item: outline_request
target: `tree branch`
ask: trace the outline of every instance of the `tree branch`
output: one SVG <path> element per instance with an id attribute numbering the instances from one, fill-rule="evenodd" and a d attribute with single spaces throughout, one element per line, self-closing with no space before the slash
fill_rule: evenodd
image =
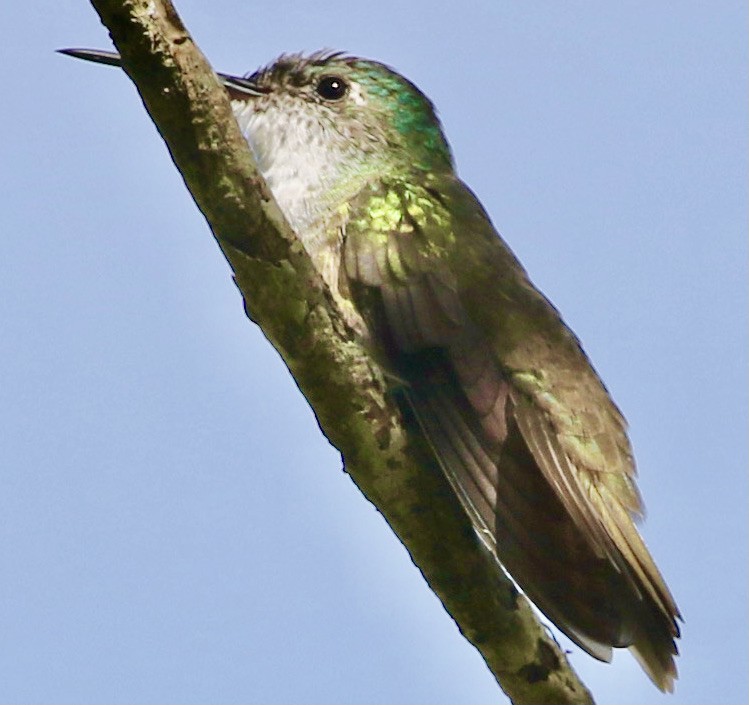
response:
<path id="1" fill-rule="evenodd" d="M 91 0 L 122 56 L 123 67 L 137 88 L 193 198 L 207 220 L 234 273 L 249 318 L 257 323 L 282 357 L 316 415 L 322 431 L 343 456 L 346 469 L 365 496 L 378 508 L 466 638 L 478 648 L 496 679 L 514 703 L 593 703 L 592 697 L 572 671 L 562 651 L 536 619 L 528 603 L 481 544 L 421 436 L 388 392 L 380 369 L 360 345 L 295 234 L 291 230 L 254 165 L 249 149 L 235 121 L 225 92 L 168 1 Z"/>

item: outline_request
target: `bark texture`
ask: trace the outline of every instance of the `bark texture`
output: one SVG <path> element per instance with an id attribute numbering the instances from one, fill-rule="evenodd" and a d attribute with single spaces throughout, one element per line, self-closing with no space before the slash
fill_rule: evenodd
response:
<path id="1" fill-rule="evenodd" d="M 559 646 L 537 620 L 528 603 L 476 538 L 469 522 L 412 421 L 404 416 L 388 389 L 378 365 L 359 344 L 256 169 L 249 150 L 239 130 L 224 90 L 169 2 L 157 0 L 91 0 L 122 56 L 123 67 L 135 84 L 174 161 L 232 269 L 249 318 L 258 324 L 285 362 L 316 415 L 322 431 L 342 455 L 346 470 L 362 492 L 380 511 L 465 637 L 479 650 L 500 686 L 515 704 L 592 704 L 592 696 L 573 672 Z"/>

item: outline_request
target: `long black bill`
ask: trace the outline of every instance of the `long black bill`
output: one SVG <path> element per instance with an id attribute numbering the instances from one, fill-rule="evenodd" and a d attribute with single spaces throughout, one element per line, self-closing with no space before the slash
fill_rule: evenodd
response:
<path id="1" fill-rule="evenodd" d="M 238 93 L 247 96 L 257 96 L 269 93 L 270 89 L 259 85 L 251 78 L 240 77 L 218 72 L 217 75 L 225 87 L 232 93 Z M 92 62 L 112 66 L 121 67 L 121 56 L 117 53 L 108 51 L 89 49 L 68 48 L 58 50 L 59 53 Z"/>

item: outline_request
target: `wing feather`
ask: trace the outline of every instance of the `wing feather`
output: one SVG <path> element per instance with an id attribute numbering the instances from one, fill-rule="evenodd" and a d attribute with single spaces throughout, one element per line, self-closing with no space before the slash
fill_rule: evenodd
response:
<path id="1" fill-rule="evenodd" d="M 513 394 L 513 398 L 517 422 L 538 466 L 562 502 L 569 515 L 587 539 L 598 557 L 608 556 L 619 569 L 614 550 L 614 544 L 599 520 L 594 514 L 590 505 L 580 493 L 574 470 L 568 458 L 555 441 L 551 427 L 541 416 L 528 400 L 524 399 L 518 394 Z"/>
<path id="2" fill-rule="evenodd" d="M 441 191 L 433 184 L 427 191 L 396 180 L 373 183 L 351 204 L 352 215 L 344 233 L 344 266 L 354 298 L 375 334 L 428 442 L 479 536 L 495 550 L 501 562 L 542 611 L 582 648 L 601 660 L 610 660 L 611 647 L 630 646 L 654 682 L 665 691 L 673 687 L 677 607 L 632 521 L 641 506 L 633 479 L 634 467 L 623 420 L 575 338 L 546 299 L 532 285 L 470 192 L 455 179 L 445 179 Z M 402 205 L 403 217 L 376 224 L 362 217 L 371 197 Z"/>

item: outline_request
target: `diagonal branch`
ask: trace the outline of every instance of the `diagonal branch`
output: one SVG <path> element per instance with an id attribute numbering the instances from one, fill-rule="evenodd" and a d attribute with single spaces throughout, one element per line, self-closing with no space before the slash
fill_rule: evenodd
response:
<path id="1" fill-rule="evenodd" d="M 236 124 L 225 92 L 169 2 L 156 0 L 91 0 L 121 54 L 124 69 L 133 80 L 176 165 L 233 270 L 248 316 L 257 323 L 282 357 L 316 415 L 325 436 L 341 451 L 347 471 L 365 496 L 378 508 L 466 638 L 477 647 L 500 685 L 515 703 L 593 703 L 592 698 L 570 667 L 562 651 L 533 614 L 531 608 L 480 543 L 426 445 L 389 394 L 378 365 L 360 345 L 306 253 L 285 220 L 254 165 L 250 151 Z"/>

